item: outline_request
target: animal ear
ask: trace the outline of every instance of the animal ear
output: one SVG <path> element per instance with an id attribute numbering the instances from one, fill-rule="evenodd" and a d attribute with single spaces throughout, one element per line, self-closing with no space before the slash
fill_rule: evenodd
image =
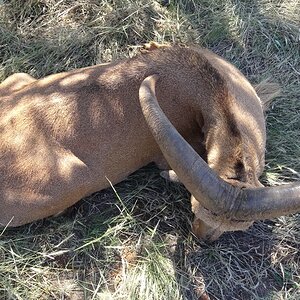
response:
<path id="1" fill-rule="evenodd" d="M 269 77 L 258 84 L 254 86 L 255 90 L 261 101 L 263 106 L 264 111 L 268 110 L 268 109 L 274 98 L 275 98 L 281 95 L 281 89 L 279 85 L 279 84 L 270 81 Z"/>

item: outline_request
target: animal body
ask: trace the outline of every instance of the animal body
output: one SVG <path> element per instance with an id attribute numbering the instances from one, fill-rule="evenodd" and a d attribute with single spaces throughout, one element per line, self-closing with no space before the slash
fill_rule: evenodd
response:
<path id="1" fill-rule="evenodd" d="M 116 184 L 141 167 L 153 161 L 164 170 L 170 164 L 183 183 L 190 189 L 191 184 L 189 175 L 183 178 L 185 171 L 178 170 L 170 156 L 154 138 L 143 115 L 139 100 L 139 89 L 142 84 L 140 99 L 157 98 L 167 117 L 196 152 L 189 158 L 196 159 L 200 155 L 207 163 L 207 170 L 213 170 L 222 180 L 219 184 L 226 182 L 235 187 L 233 194 L 239 194 L 242 188 L 256 188 L 261 186 L 258 180 L 264 166 L 265 138 L 265 124 L 262 104 L 253 87 L 235 67 L 210 51 L 195 47 L 163 46 L 152 43 L 145 47 L 144 52 L 133 58 L 109 64 L 94 66 L 53 75 L 37 80 L 26 74 L 15 74 L 6 79 L 0 86 L 0 226 L 18 226 L 59 213 L 85 196 L 109 186 L 109 182 Z M 205 188 L 191 198 L 195 214 L 194 231 L 200 237 L 215 239 L 224 231 L 247 228 L 255 218 L 248 217 L 237 221 L 231 209 L 237 210 L 230 197 L 226 199 L 225 211 L 211 203 L 203 195 Z M 290 213 L 299 209 L 299 186 L 289 186 L 294 191 L 290 200 L 296 205 L 280 213 Z M 219 216 L 225 216 L 221 222 L 243 224 L 230 228 L 220 228 Z M 208 198 L 218 199 L 220 191 L 216 189 Z M 206 220 L 205 212 L 215 216 L 215 221 Z M 159 80 L 155 83 L 152 74 L 158 74 Z M 158 117 L 150 112 L 155 122 L 159 122 Z"/>

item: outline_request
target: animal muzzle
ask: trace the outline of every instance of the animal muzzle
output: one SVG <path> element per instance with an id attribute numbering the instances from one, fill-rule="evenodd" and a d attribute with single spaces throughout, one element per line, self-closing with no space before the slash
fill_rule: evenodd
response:
<path id="1" fill-rule="evenodd" d="M 194 219 L 192 225 L 192 231 L 197 237 L 210 242 L 217 240 L 224 232 L 233 231 L 244 231 L 248 229 L 253 223 L 253 221 L 243 221 L 231 219 L 228 218 L 224 215 L 216 215 L 211 211 L 202 206 L 200 201 L 191 196 L 191 202 L 192 210 L 194 214 Z"/>

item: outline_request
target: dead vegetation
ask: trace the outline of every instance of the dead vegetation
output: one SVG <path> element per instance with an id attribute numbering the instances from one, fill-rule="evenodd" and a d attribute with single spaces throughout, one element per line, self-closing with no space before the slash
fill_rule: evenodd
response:
<path id="1" fill-rule="evenodd" d="M 196 240 L 190 233 L 191 212 L 187 192 L 180 186 L 165 182 L 153 166 L 148 166 L 115 187 L 95 194 L 85 199 L 61 216 L 48 219 L 15 229 L 3 230 L 0 234 L 0 299 L 209 299 L 300 299 L 299 225 L 300 219 L 297 215 L 257 223 L 247 231 L 227 234 L 214 244 L 205 244 Z M 300 145 L 299 141 L 300 109 L 300 54 L 299 50 L 300 0 L 246 1 L 195 1 L 173 0 L 169 6 L 162 6 L 159 1 L 138 0 L 110 1 L 82 0 L 78 1 L 56 0 L 0 1 L 0 75 L 1 81 L 14 72 L 27 72 L 35 77 L 134 55 L 137 51 L 137 46 L 147 41 L 193 43 L 208 47 L 235 64 L 255 84 L 269 77 L 282 87 L 281 96 L 271 104 L 267 113 L 268 131 L 267 162 L 262 181 L 269 186 L 300 179 Z"/>

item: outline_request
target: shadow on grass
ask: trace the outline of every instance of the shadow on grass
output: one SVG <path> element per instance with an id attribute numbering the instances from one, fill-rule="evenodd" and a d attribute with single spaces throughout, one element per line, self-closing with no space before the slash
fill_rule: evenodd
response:
<path id="1" fill-rule="evenodd" d="M 150 40 L 154 40 L 157 24 L 155 20 L 160 18 L 159 6 L 148 3 L 141 7 L 134 2 L 125 7 L 122 3 L 116 2 L 114 11 L 108 6 L 108 12 L 99 2 L 99 6 L 93 1 L 87 1 L 83 4 L 79 4 L 66 10 L 61 13 L 62 17 L 52 15 L 45 3 L 39 2 L 31 2 L 26 4 L 23 9 L 16 9 L 15 5 L 19 6 L 18 1 L 12 1 L 11 4 L 6 3 L 1 8 L 5 17 L 0 26 L 0 58 L 2 73 L 2 80 L 13 73 L 20 72 L 25 72 L 37 78 L 50 74 L 109 61 L 130 56 L 133 50 L 130 46 L 140 45 Z M 97 15 L 97 11 L 93 11 L 94 5 L 103 9 L 103 16 Z M 80 16 L 84 13 L 80 10 L 81 5 L 85 15 Z M 63 17 L 66 13 L 65 20 Z"/>
<path id="2" fill-rule="evenodd" d="M 215 243 L 207 244 L 196 240 L 190 233 L 190 222 L 192 218 L 188 194 L 183 187 L 173 184 L 168 184 L 158 175 L 159 171 L 151 165 L 131 175 L 129 179 L 115 186 L 118 196 L 110 189 L 95 194 L 78 203 L 62 216 L 55 218 L 50 218 L 16 230 L 24 235 L 24 228 L 31 236 L 35 249 L 61 243 L 67 237 L 71 236 L 60 249 L 72 249 L 53 258 L 47 255 L 39 262 L 45 266 L 67 269 L 70 274 L 77 273 L 82 285 L 88 290 L 92 289 L 93 284 L 101 282 L 101 287 L 98 291 L 109 289 L 112 293 L 116 291 L 120 282 L 115 283 L 122 270 L 122 261 L 126 261 L 132 268 L 143 263 L 152 244 L 173 238 L 172 245 L 166 242 L 160 255 L 168 256 L 172 263 L 179 292 L 183 299 L 243 299 L 264 299 L 285 288 L 289 288 L 288 283 L 282 276 L 282 265 L 274 261 L 278 240 L 272 231 L 274 224 L 270 221 L 257 223 L 246 232 L 226 233 Z M 140 247 L 135 258 L 129 262 L 128 257 L 124 258 L 121 249 L 135 249 L 138 243 Z M 11 238 L 19 235 L 9 229 L 2 237 Z M 150 244 L 148 230 L 153 233 Z M 124 216 L 124 210 L 129 212 L 129 216 Z M 120 230 L 110 230 L 119 226 Z M 118 197 L 122 200 L 122 205 L 119 201 Z M 49 237 L 45 237 L 50 230 Z"/>

